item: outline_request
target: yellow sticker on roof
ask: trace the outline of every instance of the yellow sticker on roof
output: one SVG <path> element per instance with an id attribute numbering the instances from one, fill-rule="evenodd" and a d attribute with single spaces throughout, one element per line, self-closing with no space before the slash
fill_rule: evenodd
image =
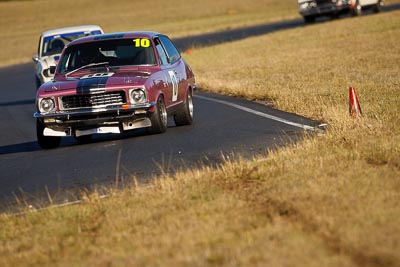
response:
<path id="1" fill-rule="evenodd" d="M 135 45 L 135 47 L 142 47 L 146 48 L 150 47 L 150 40 L 146 38 L 136 38 L 138 39 L 134 39 L 133 41 Z"/>

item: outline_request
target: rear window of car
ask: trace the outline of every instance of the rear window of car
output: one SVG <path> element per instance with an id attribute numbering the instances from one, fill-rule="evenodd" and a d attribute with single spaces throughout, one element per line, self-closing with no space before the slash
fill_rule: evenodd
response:
<path id="1" fill-rule="evenodd" d="M 86 32 L 77 32 L 60 34 L 49 36 L 44 37 L 43 40 L 41 55 L 43 56 L 47 56 L 61 53 L 65 45 L 74 40 L 80 38 L 91 35 L 94 35 L 101 34 L 101 30 L 94 30 L 96 31 Z"/>
<path id="2" fill-rule="evenodd" d="M 94 63 L 100 63 L 107 62 L 108 66 L 142 65 L 157 65 L 154 49 L 151 40 L 146 38 L 135 38 L 131 39 L 118 39 L 94 41 L 89 43 L 83 43 L 74 45 L 67 48 L 60 61 L 60 73 L 68 72 L 86 65 Z"/>

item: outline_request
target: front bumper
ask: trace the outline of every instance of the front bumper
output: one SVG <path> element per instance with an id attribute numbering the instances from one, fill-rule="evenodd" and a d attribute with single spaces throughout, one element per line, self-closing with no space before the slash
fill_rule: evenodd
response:
<path id="1" fill-rule="evenodd" d="M 333 3 L 326 4 L 322 5 L 317 5 L 312 3 L 314 2 L 309 2 L 308 5 L 304 5 L 302 8 L 300 5 L 299 11 L 302 16 L 315 16 L 320 15 L 337 14 L 345 12 L 350 10 L 351 9 L 351 5 L 347 3 L 340 4 L 340 5 Z"/>
<path id="2" fill-rule="evenodd" d="M 64 136 L 75 135 L 77 136 L 96 133 L 116 133 L 128 130 L 152 126 L 149 119 L 151 111 L 149 111 L 155 104 L 155 102 L 145 104 L 132 106 L 125 108 L 86 109 L 88 110 L 70 111 L 60 112 L 47 114 L 43 114 L 38 112 L 34 113 L 34 117 L 38 119 L 45 127 L 44 134 L 46 136 Z"/>

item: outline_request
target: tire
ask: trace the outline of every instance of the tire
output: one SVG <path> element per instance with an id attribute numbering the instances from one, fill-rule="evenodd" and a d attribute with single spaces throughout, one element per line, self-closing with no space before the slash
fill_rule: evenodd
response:
<path id="1" fill-rule="evenodd" d="M 302 17 L 304 18 L 304 22 L 307 24 L 310 24 L 315 22 L 316 17 L 311 15 L 307 16 Z"/>
<path id="2" fill-rule="evenodd" d="M 359 0 L 357 0 L 355 4 L 355 5 L 351 11 L 351 15 L 354 16 L 361 16 L 362 14 L 362 7 L 360 3 L 359 4 Z"/>
<path id="3" fill-rule="evenodd" d="M 167 128 L 168 116 L 163 96 L 160 95 L 157 101 L 157 103 L 154 111 L 150 118 L 152 125 L 152 126 L 148 128 L 148 132 L 152 134 L 157 134 L 166 132 Z"/>
<path id="4" fill-rule="evenodd" d="M 339 19 L 339 15 L 340 16 L 338 13 L 334 13 L 330 15 L 330 19 L 333 20 Z"/>
<path id="5" fill-rule="evenodd" d="M 36 75 L 35 77 L 36 89 L 39 89 L 40 85 L 41 87 L 41 82 L 40 81 L 37 77 Z"/>
<path id="6" fill-rule="evenodd" d="M 383 4 L 384 6 L 384 2 L 383 0 L 379 0 L 377 4 L 373 6 L 373 11 L 374 13 L 378 13 L 381 12 L 382 8 Z"/>
<path id="7" fill-rule="evenodd" d="M 74 136 L 74 137 L 78 142 L 83 143 L 88 143 L 92 141 L 92 135 L 84 135 L 80 136 Z"/>
<path id="8" fill-rule="evenodd" d="M 177 114 L 175 114 L 174 119 L 176 126 L 191 125 L 193 122 L 193 96 L 192 91 L 193 90 L 189 89 L 187 94 L 185 103 L 184 104 Z"/>
<path id="9" fill-rule="evenodd" d="M 44 149 L 50 149 L 58 147 L 60 145 L 61 137 L 48 136 L 44 136 L 43 134 L 45 126 L 37 119 L 36 124 L 37 136 L 37 140 L 40 147 Z"/>

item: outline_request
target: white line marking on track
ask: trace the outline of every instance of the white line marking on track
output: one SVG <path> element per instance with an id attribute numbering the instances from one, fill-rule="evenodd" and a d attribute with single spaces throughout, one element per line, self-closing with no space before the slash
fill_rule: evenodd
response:
<path id="1" fill-rule="evenodd" d="M 254 110 L 243 106 L 226 101 L 222 100 L 215 99 L 203 96 L 195 95 L 194 96 L 194 97 L 219 103 L 222 104 L 236 108 L 240 110 L 260 116 L 266 118 L 277 121 L 282 123 L 300 128 L 307 130 L 314 131 L 315 127 L 298 123 L 292 122 L 288 120 L 278 117 L 265 113 Z"/>
<path id="2" fill-rule="evenodd" d="M 243 106 L 232 103 L 227 101 L 215 99 L 203 96 L 195 95 L 194 96 L 194 97 L 222 104 L 233 107 L 246 112 L 266 118 L 277 121 L 282 123 L 300 128 L 307 130 L 314 131 L 316 130 L 316 128 L 311 126 L 297 123 L 281 118 L 265 113 L 254 110 Z M 81 200 L 75 200 L 77 201 L 68 202 L 60 204 L 54 205 L 45 208 L 35 209 L 27 212 L 39 212 L 46 209 L 52 208 L 56 208 L 79 204 L 83 203 L 83 201 Z M 26 212 L 19 212 L 21 213 L 16 213 L 10 215 L 22 215 L 28 213 Z M 107 195 L 102 195 L 98 197 L 101 199 L 106 198 L 110 196 L 106 194 Z"/>

